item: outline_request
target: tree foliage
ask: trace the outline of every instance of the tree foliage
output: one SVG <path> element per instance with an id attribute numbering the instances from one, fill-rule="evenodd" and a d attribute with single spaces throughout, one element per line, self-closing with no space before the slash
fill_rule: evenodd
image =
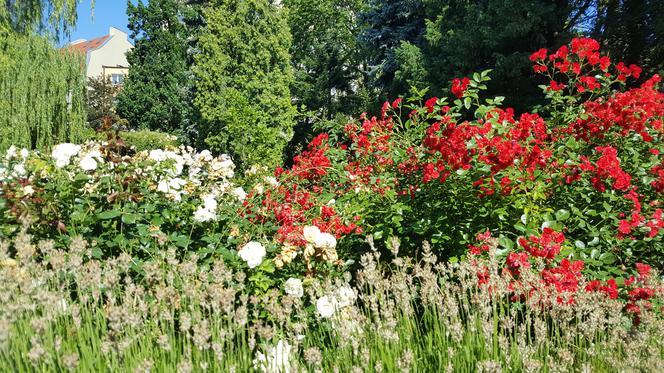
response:
<path id="1" fill-rule="evenodd" d="M 0 71 L 0 151 L 12 145 L 34 149 L 41 149 L 60 142 L 75 141 L 81 139 L 85 123 L 85 80 L 84 61 L 81 55 L 55 49 L 46 38 L 35 36 L 8 35 L 0 40 L 0 52 L 8 57 L 9 62 Z"/>
<path id="2" fill-rule="evenodd" d="M 404 44 L 406 49 L 410 45 L 421 47 L 423 40 L 426 17 L 423 0 L 398 0 L 394 1 L 368 0 L 366 10 L 359 15 L 364 26 L 362 32 L 358 35 L 367 50 L 371 81 L 373 85 L 383 91 L 385 97 L 394 97 L 403 93 L 403 82 L 395 79 L 399 65 L 400 58 L 410 60 L 412 55 L 406 56 L 409 52 L 413 52 L 412 48 L 408 50 L 402 50 L 400 57 L 396 50 Z M 405 77 L 403 71 L 399 78 Z"/>
<path id="3" fill-rule="evenodd" d="M 195 104 L 200 112 L 202 132 L 202 137 L 213 151 L 230 153 L 242 168 L 258 163 L 269 165 L 277 164 L 282 158 L 283 149 L 292 136 L 292 122 L 295 110 L 291 103 L 290 87 L 293 78 L 289 52 L 291 38 L 284 10 L 265 0 L 246 0 L 242 1 L 218 0 L 210 3 L 203 11 L 206 25 L 198 40 L 199 53 L 196 57 L 195 73 L 197 80 Z"/>
<path id="4" fill-rule="evenodd" d="M 116 98 L 121 89 L 120 86 L 113 85 L 109 77 L 105 76 L 101 76 L 88 79 L 87 100 L 87 121 L 89 126 L 93 128 L 98 129 L 104 125 L 107 119 L 111 124 L 116 126 L 123 125 L 126 120 L 122 120 L 117 113 L 116 106 Z"/>
<path id="5" fill-rule="evenodd" d="M 595 38 L 599 39 L 613 56 L 622 60 L 629 64 L 633 63 L 641 65 L 648 73 L 664 72 L 664 2 L 657 0 L 588 0 L 592 4 L 589 8 L 595 9 L 593 16 L 587 23 L 590 29 L 589 33 Z"/>
<path id="6" fill-rule="evenodd" d="M 158 130 L 179 135 L 185 139 L 194 136 L 194 129 L 192 123 L 192 75 L 190 69 L 190 60 L 187 52 L 189 31 L 183 20 L 182 2 L 177 0 L 151 0 L 147 5 L 140 1 L 135 5 L 128 1 L 129 28 L 136 47 L 126 55 L 131 68 L 123 90 L 118 97 L 118 113 L 128 120 L 130 127 L 140 129 Z"/>
<path id="7" fill-rule="evenodd" d="M 359 27 L 356 17 L 364 2 L 360 0 L 288 0 L 284 3 L 288 10 L 288 20 L 293 39 L 291 50 L 292 62 L 295 73 L 295 83 L 293 87 L 293 93 L 299 105 L 304 105 L 306 109 L 319 111 L 319 115 L 326 118 L 332 118 L 338 113 L 352 113 L 363 104 L 360 90 L 363 83 L 362 52 L 356 37 Z"/>
<path id="8" fill-rule="evenodd" d="M 62 34 L 68 35 L 75 24 L 78 16 L 77 11 L 77 6 L 80 0 L 5 0 L 3 5 L 0 5 L 0 33 L 15 32 L 24 34 L 36 31 L 42 31 L 47 29 L 53 32 L 56 37 Z M 94 0 L 90 1 L 94 7 Z"/>

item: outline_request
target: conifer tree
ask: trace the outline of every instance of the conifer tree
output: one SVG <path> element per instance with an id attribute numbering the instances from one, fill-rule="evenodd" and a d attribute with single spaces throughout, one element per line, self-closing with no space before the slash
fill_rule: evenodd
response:
<path id="1" fill-rule="evenodd" d="M 182 2 L 178 0 L 150 0 L 146 5 L 140 0 L 136 6 L 129 0 L 127 6 L 131 36 L 136 46 L 126 55 L 131 67 L 123 89 L 118 98 L 118 114 L 127 120 L 131 128 L 156 130 L 178 135 L 186 141 L 191 136 L 194 129 L 191 122 L 191 100 L 192 78 L 188 53 L 188 40 L 189 31 L 182 19 Z"/>
<path id="2" fill-rule="evenodd" d="M 210 3 L 203 11 L 206 26 L 201 32 L 198 42 L 198 52 L 194 71 L 197 79 L 195 104 L 200 113 L 201 123 L 201 137 L 212 150 L 230 154 L 239 166 L 245 168 L 258 163 L 269 166 L 280 163 L 284 148 L 292 136 L 294 109 L 291 103 L 290 85 L 293 79 L 289 51 L 291 39 L 284 9 L 266 0 L 217 0 Z"/>

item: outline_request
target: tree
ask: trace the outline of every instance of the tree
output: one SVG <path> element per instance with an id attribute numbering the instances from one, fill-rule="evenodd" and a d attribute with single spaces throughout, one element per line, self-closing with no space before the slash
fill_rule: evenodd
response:
<path id="1" fill-rule="evenodd" d="M 426 26 L 425 46 L 422 50 L 426 59 L 432 88 L 435 94 L 447 88 L 451 79 L 485 69 L 493 69 L 492 80 L 489 85 L 489 94 L 508 96 L 507 103 L 522 109 L 538 103 L 541 98 L 540 90 L 531 78 L 532 72 L 528 56 L 533 51 L 543 47 L 555 47 L 567 41 L 570 36 L 567 22 L 572 10 L 571 2 L 562 0 L 553 1 L 545 0 L 516 0 L 512 1 L 490 0 L 480 2 L 463 0 L 426 0 L 426 13 L 433 16 Z"/>
<path id="2" fill-rule="evenodd" d="M 288 9 L 288 20 L 293 39 L 291 49 L 292 63 L 295 74 L 295 83 L 293 87 L 293 94 L 298 105 L 303 105 L 308 110 L 316 111 L 320 117 L 332 118 L 338 113 L 354 114 L 363 103 L 359 90 L 363 84 L 362 52 L 357 40 L 358 27 L 357 16 L 363 5 L 364 0 L 287 0 L 283 3 Z"/>
<path id="3" fill-rule="evenodd" d="M 107 120 L 116 127 L 124 127 L 126 120 L 121 119 L 116 110 L 116 98 L 121 89 L 120 86 L 113 85 L 109 77 L 100 76 L 100 77 L 88 79 L 87 100 L 87 121 L 89 126 L 95 129 L 99 129 L 104 125 Z"/>
<path id="4" fill-rule="evenodd" d="M 68 35 L 77 20 L 77 6 L 80 0 L 5 0 L 3 5 L 0 5 L 0 34 L 10 32 L 15 32 L 24 34 L 36 31 L 38 32 L 49 28 L 57 38 L 61 33 Z M 94 0 L 91 3 L 94 7 Z"/>
<path id="5" fill-rule="evenodd" d="M 215 0 L 203 12 L 206 25 L 199 38 L 198 44 L 199 52 L 195 59 L 196 91 L 195 104 L 201 114 L 201 137 L 213 151 L 229 153 L 240 167 L 247 167 L 258 163 L 270 166 L 280 163 L 284 148 L 292 136 L 292 122 L 295 111 L 291 103 L 290 86 L 293 80 L 289 51 L 291 38 L 284 10 L 265 0 Z"/>
<path id="6" fill-rule="evenodd" d="M 85 123 L 85 83 L 84 58 L 79 54 L 56 49 L 49 40 L 43 37 L 31 35 L 10 34 L 0 40 L 0 54 L 7 56 L 10 62 L 0 70 L 0 151 L 12 145 L 34 149 L 44 149 L 54 144 L 82 140 Z"/>
<path id="7" fill-rule="evenodd" d="M 131 32 L 131 37 L 135 42 L 135 48 L 128 53 L 127 58 L 131 67 L 123 89 L 118 98 L 118 114 L 127 119 L 131 128 L 156 130 L 175 134 L 186 140 L 192 137 L 195 129 L 192 124 L 192 74 L 190 70 L 190 59 L 187 52 L 189 31 L 182 19 L 182 2 L 178 0 L 150 0 L 146 6 L 141 0 L 135 5 L 128 1 L 129 28 Z"/>
<path id="8" fill-rule="evenodd" d="M 396 76 L 401 63 L 411 63 L 414 50 L 411 46 L 421 47 L 424 40 L 425 22 L 427 18 L 422 0 L 397 0 L 393 1 L 369 0 L 367 9 L 361 13 L 360 18 L 364 26 L 359 38 L 363 42 L 369 58 L 370 78 L 372 85 L 382 91 L 384 98 L 395 97 L 406 92 L 402 88 L 409 83 L 400 79 L 409 80 L 411 74 L 402 72 L 398 77 Z M 404 48 L 398 52 L 400 47 Z"/>
<path id="9" fill-rule="evenodd" d="M 664 2 L 657 0 L 594 0 L 592 7 L 596 10 L 594 19 L 592 19 L 589 35 L 601 41 L 614 59 L 623 61 L 629 64 L 634 63 L 642 66 L 647 73 L 642 75 L 648 76 L 655 72 L 664 73 Z"/>

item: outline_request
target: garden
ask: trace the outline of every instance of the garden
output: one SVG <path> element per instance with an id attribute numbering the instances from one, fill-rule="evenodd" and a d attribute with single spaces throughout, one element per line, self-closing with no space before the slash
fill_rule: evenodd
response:
<path id="1" fill-rule="evenodd" d="M 15 372 L 204 372 L 643 372 L 664 371 L 664 205 L 664 94 L 660 75 L 613 58 L 594 38 L 574 37 L 560 47 L 533 49 L 524 57 L 543 102 L 526 110 L 512 108 L 490 90 L 496 71 L 487 69 L 452 78 L 436 97 L 425 89 L 413 89 L 355 116 L 317 121 L 301 146 L 267 146 L 249 135 L 239 140 L 226 111 L 209 113 L 202 143 L 188 141 L 181 131 L 170 137 L 154 132 L 126 132 L 107 115 L 95 133 L 84 135 L 83 124 L 74 137 L 59 133 L 42 146 L 9 145 L 0 156 L 0 367 Z M 248 105 L 242 114 L 263 116 L 254 134 L 275 133 L 272 114 Z M 227 131 L 211 131 L 211 117 L 226 124 Z M 224 90 L 225 103 L 243 100 Z M 210 104 L 210 90 L 195 100 Z M 207 75 L 200 77 L 208 86 L 215 80 Z M 293 156 L 277 157 L 277 149 Z"/>
<path id="2" fill-rule="evenodd" d="M 582 367 L 602 370 L 626 364 L 647 367 L 662 363 L 662 282 L 651 265 L 661 269 L 663 216 L 659 200 L 664 184 L 662 145 L 664 95 L 656 89 L 660 78 L 655 75 L 636 88 L 614 92 L 610 90 L 641 74 L 639 67 L 610 62 L 592 39 L 575 39 L 551 55 L 542 49 L 531 56 L 535 69 L 552 77 L 544 92 L 550 101 L 546 116 L 500 108 L 500 100 L 481 98 L 488 72 L 452 81 L 452 97 L 386 101 L 379 116 L 362 115 L 360 122 L 347 124 L 333 141 L 328 133 L 318 134 L 288 169 L 254 167 L 237 176 L 232 159 L 183 146 L 135 153 L 115 141 L 55 145 L 50 154 L 10 148 L 3 159 L 2 178 L 3 360 L 17 370 L 35 367 L 123 370 L 127 368 L 240 370 L 353 369 L 419 370 L 434 367 L 452 370 L 537 369 L 571 371 Z"/>

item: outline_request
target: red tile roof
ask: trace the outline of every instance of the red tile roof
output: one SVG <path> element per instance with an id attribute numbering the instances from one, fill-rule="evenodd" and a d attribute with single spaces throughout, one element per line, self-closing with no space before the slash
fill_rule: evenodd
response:
<path id="1" fill-rule="evenodd" d="M 86 41 L 67 46 L 67 50 L 68 49 L 79 52 L 86 55 L 88 51 L 94 50 L 98 48 L 106 42 L 110 37 L 110 35 L 103 36 Z"/>

